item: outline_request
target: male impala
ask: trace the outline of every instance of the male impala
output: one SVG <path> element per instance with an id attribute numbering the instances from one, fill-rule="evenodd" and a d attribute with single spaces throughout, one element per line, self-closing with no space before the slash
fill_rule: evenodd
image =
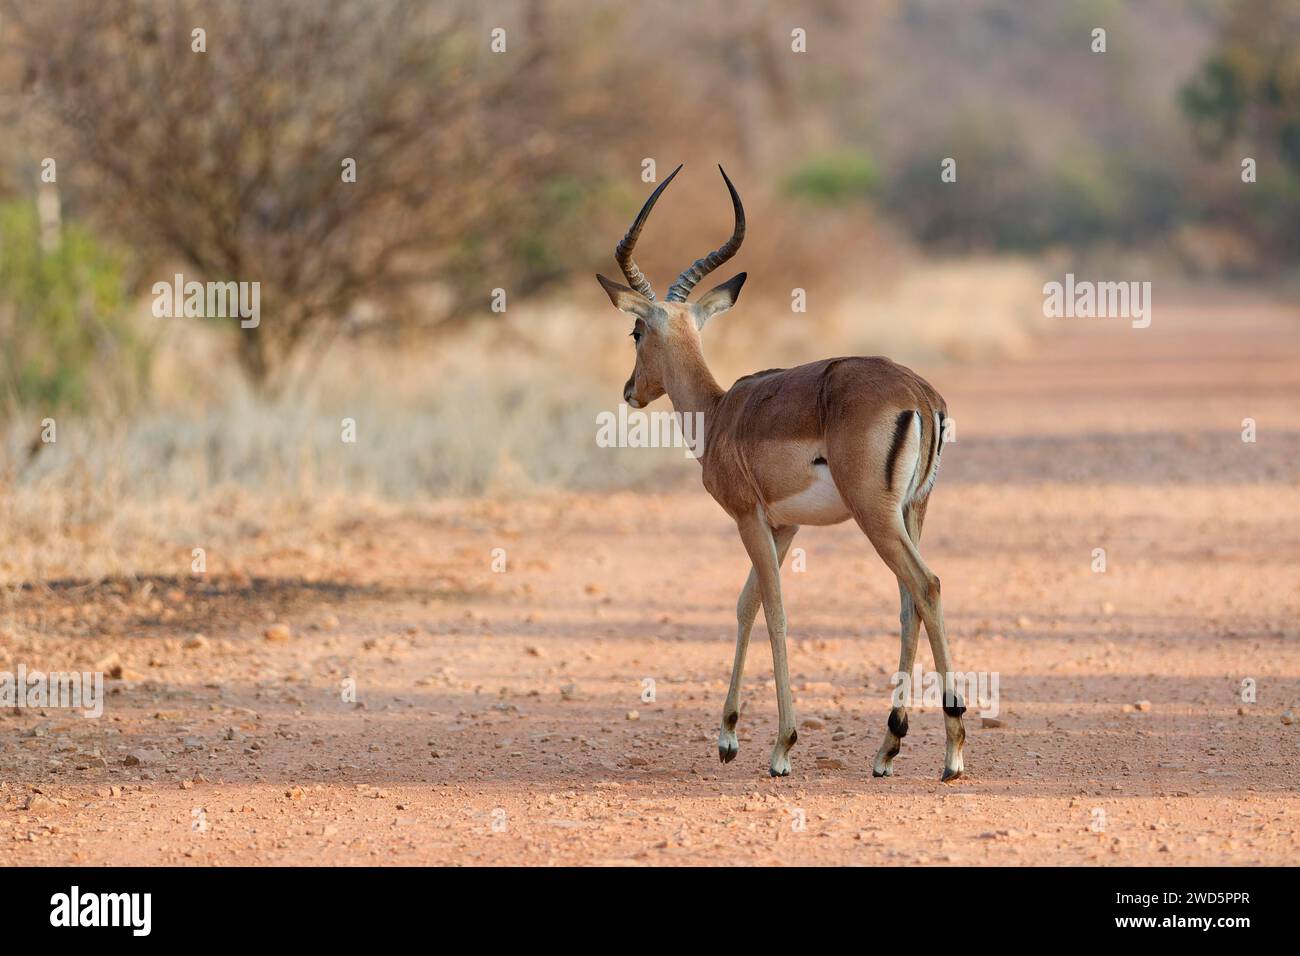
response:
<path id="1" fill-rule="evenodd" d="M 632 259 L 633 248 L 656 201 L 680 169 L 681 165 L 650 195 L 614 254 L 631 287 L 597 276 L 615 307 L 634 316 L 635 368 L 623 391 L 628 405 L 639 409 L 667 393 L 677 413 L 703 413 L 705 437 L 700 457 L 705 488 L 734 520 L 753 566 L 737 603 L 737 644 L 718 743 L 720 759 L 727 763 L 736 757 L 740 688 L 751 629 L 761 600 L 772 648 L 780 725 L 770 761 L 771 776 L 787 776 L 797 735 L 786 653 L 786 621 L 780 589 L 780 567 L 799 525 L 832 525 L 853 517 L 898 580 L 901 606 L 900 673 L 912 673 L 919 632 L 918 611 L 945 687 L 946 754 L 942 780 L 957 778 L 963 771 L 964 704 L 953 688 L 953 667 L 944 630 L 939 578 L 924 563 L 917 549 L 929 495 L 938 471 L 946 406 L 939 394 L 915 373 L 883 357 L 833 358 L 793 368 L 757 372 L 722 390 L 709 371 L 702 352 L 700 331 L 711 317 L 731 309 L 747 276 L 742 272 L 691 303 L 686 300 L 699 280 L 735 255 L 745 236 L 745 216 L 738 192 L 722 170 L 734 206 L 735 226 L 729 241 L 682 272 L 661 303 Z M 894 701 L 872 775 L 888 776 L 907 729 L 906 701 Z"/>

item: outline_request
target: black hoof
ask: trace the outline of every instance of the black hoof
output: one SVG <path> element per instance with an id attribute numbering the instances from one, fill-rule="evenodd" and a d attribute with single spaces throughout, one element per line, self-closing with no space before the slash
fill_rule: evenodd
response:
<path id="1" fill-rule="evenodd" d="M 945 768 L 941 777 L 941 782 L 948 782 L 960 778 L 963 772 L 962 770 L 950 770 Z"/>
<path id="2" fill-rule="evenodd" d="M 721 763 L 729 763 L 737 757 L 738 748 L 732 748 L 728 749 L 719 747 L 719 758 Z"/>
<path id="3" fill-rule="evenodd" d="M 892 770 L 880 771 L 873 768 L 872 773 L 873 778 L 880 778 L 885 777 L 892 776 Z"/>
<path id="4" fill-rule="evenodd" d="M 779 771 L 773 768 L 769 768 L 769 775 L 774 778 L 777 777 L 785 777 L 789 776 L 789 771 Z"/>

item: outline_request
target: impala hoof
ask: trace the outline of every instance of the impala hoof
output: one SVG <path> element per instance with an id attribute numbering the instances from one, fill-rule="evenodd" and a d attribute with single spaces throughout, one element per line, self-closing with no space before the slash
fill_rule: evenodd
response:
<path id="1" fill-rule="evenodd" d="M 780 735 L 774 745 L 769 762 L 769 772 L 771 777 L 784 777 L 789 776 L 791 769 L 790 751 L 798 737 L 797 732 L 792 726 L 787 733 Z"/>
<path id="2" fill-rule="evenodd" d="M 728 763 L 735 759 L 738 752 L 738 739 L 734 729 L 724 726 L 718 737 L 718 751 L 720 762 Z"/>
<path id="3" fill-rule="evenodd" d="M 894 737 L 892 743 L 887 740 L 878 753 L 873 763 L 873 777 L 884 777 L 893 775 L 892 762 L 901 750 L 898 738 Z M 906 732 L 905 721 L 902 729 Z M 893 719 L 891 715 L 891 723 Z"/>
<path id="4" fill-rule="evenodd" d="M 963 769 L 953 769 L 945 768 L 941 777 L 941 782 L 948 782 L 960 778 L 963 774 Z"/>

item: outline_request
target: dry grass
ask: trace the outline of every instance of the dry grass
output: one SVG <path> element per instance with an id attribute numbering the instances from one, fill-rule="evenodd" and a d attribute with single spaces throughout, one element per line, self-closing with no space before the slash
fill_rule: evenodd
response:
<path id="1" fill-rule="evenodd" d="M 599 306 L 593 293 L 514 307 L 498 321 L 484 323 L 453 340 L 397 348 L 361 343 L 342 343 L 323 358 L 316 375 L 271 404 L 253 399 L 230 364 L 212 359 L 227 344 L 211 328 L 178 322 L 168 328 L 155 376 L 155 393 L 145 412 L 58 420 L 58 440 L 27 463 L 25 450 L 42 415 L 34 411 L 10 419 L 3 435 L 7 466 L 0 474 L 0 574 L 9 584 L 67 574 L 92 577 L 152 566 L 161 558 L 186 565 L 195 542 L 219 543 L 321 512 L 336 514 L 388 503 L 409 505 L 432 497 L 523 496 L 555 489 L 659 488 L 696 478 L 697 467 L 674 449 L 607 449 L 596 446 L 596 414 L 616 408 L 633 358 L 621 315 Z M 720 382 L 756 369 L 791 364 L 831 354 L 886 353 L 920 366 L 1020 347 L 1041 315 L 1038 273 L 1022 261 L 917 265 L 871 295 L 824 309 L 814 298 L 806 315 L 775 311 L 771 295 L 750 300 L 709 329 L 708 350 Z M 342 441 L 343 419 L 356 421 L 356 443 Z"/>

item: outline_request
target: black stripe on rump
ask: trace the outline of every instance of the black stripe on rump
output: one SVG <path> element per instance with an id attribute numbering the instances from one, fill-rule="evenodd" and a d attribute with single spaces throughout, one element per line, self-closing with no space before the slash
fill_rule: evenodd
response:
<path id="1" fill-rule="evenodd" d="M 897 458 L 900 453 L 908 431 L 912 423 L 913 417 L 916 413 L 911 409 L 898 414 L 894 438 L 886 462 L 886 484 L 887 490 L 892 490 L 892 476 Z"/>
<path id="2" fill-rule="evenodd" d="M 935 420 L 932 415 L 931 421 L 932 433 L 926 464 L 924 469 L 920 474 L 920 479 L 923 483 L 931 472 L 933 464 L 939 453 L 940 430 L 935 425 Z M 922 428 L 922 435 L 924 435 L 924 425 Z"/>

